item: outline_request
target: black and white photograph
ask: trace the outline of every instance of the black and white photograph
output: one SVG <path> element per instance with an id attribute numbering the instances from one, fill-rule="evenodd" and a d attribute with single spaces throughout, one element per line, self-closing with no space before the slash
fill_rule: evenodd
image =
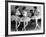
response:
<path id="1" fill-rule="evenodd" d="M 26 34 L 31 33 L 29 34 L 36 33 L 43 33 L 43 5 L 41 4 L 35 4 L 29 3 L 31 4 L 25 3 L 19 3 L 13 2 L 9 2 L 8 5 L 8 35 L 19 34 Z"/>
<path id="2" fill-rule="evenodd" d="M 40 9 L 38 9 L 38 7 L 41 8 L 40 6 L 19 6 L 11 5 L 11 31 L 26 31 L 33 30 L 37 30 L 41 28 L 41 18 L 40 15 L 41 17 Z M 32 10 L 32 8 L 33 8 L 33 9 Z M 38 10 L 39 10 L 39 11 L 38 12 Z"/>

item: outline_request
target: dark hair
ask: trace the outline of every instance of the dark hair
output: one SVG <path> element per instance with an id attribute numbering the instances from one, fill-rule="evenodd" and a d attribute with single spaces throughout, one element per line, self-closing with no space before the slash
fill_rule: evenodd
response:
<path id="1" fill-rule="evenodd" d="M 24 6 L 22 10 L 23 10 L 27 7 Z"/>
<path id="2" fill-rule="evenodd" d="M 33 10 L 30 10 L 30 12 L 33 12 Z"/>
<path id="3" fill-rule="evenodd" d="M 34 16 L 33 10 L 31 8 L 30 13 L 32 14 L 31 17 Z"/>
<path id="4" fill-rule="evenodd" d="M 37 9 L 36 5 L 35 7 L 34 5 L 34 9 Z"/>
<path id="5" fill-rule="evenodd" d="M 15 6 L 15 9 L 19 8 L 19 6 Z"/>

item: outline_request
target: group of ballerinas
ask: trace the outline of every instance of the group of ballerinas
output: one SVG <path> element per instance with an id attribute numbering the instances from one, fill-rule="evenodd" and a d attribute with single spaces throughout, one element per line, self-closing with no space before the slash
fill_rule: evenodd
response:
<path id="1" fill-rule="evenodd" d="M 25 29 L 28 24 L 28 23 L 31 19 L 36 19 L 36 25 L 37 24 L 35 28 L 35 30 L 37 26 L 40 28 L 37 22 L 37 19 L 36 18 L 39 16 L 40 12 L 38 11 L 36 6 L 32 7 L 35 8 L 33 10 L 29 10 L 29 12 L 26 11 L 26 7 L 25 6 L 21 9 L 19 9 L 19 6 L 16 6 L 15 9 L 15 13 L 13 14 L 16 14 L 11 16 L 11 21 L 15 20 L 16 24 L 15 26 L 16 28 L 15 27 L 16 31 L 18 31 L 18 27 L 19 27 L 21 22 L 24 22 L 24 27 L 20 29 L 22 29 L 22 31 L 25 30 L 27 29 Z M 18 26 L 17 23 L 17 22 L 19 22 Z"/>

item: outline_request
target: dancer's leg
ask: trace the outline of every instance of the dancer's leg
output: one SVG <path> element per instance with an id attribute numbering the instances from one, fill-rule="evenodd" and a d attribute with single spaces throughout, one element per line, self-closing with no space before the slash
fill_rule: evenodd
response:
<path id="1" fill-rule="evenodd" d="M 17 20 L 16 23 L 16 31 L 18 31 L 17 26 Z"/>
<path id="2" fill-rule="evenodd" d="M 37 18 L 36 20 L 36 25 L 35 30 L 37 27 L 40 28 L 39 24 L 38 26 Z"/>

